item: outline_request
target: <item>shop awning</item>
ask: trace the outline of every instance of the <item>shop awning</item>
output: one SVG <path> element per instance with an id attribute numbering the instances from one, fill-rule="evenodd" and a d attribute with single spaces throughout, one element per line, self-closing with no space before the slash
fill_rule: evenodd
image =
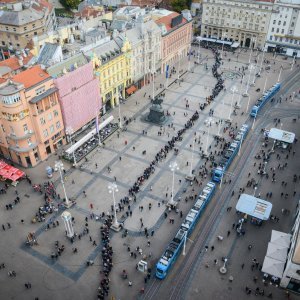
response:
<path id="1" fill-rule="evenodd" d="M 289 247 L 290 245 L 291 238 L 291 234 L 289 234 L 282 232 L 274 230 L 272 230 L 271 237 L 271 242 L 274 244 L 281 245 L 279 246 Z"/>
<path id="2" fill-rule="evenodd" d="M 278 245 L 271 242 L 269 242 L 268 245 L 266 257 L 267 256 L 271 258 L 275 259 L 279 261 L 285 262 L 287 258 L 288 251 L 288 247 Z"/>
<path id="3" fill-rule="evenodd" d="M 97 132 L 96 128 L 95 128 L 88 133 L 82 138 L 65 151 L 68 155 L 72 154 L 73 152 L 74 151 L 75 151 L 80 147 L 86 142 L 94 136 Z M 112 122 L 114 118 L 115 117 L 111 116 L 104 121 L 100 124 L 99 125 L 99 130 L 103 129 L 106 125 Z"/>
<path id="4" fill-rule="evenodd" d="M 236 206 L 237 210 L 251 216 L 261 220 L 268 220 L 272 209 L 272 203 L 266 201 L 247 194 L 242 194 Z"/>
<path id="5" fill-rule="evenodd" d="M 132 86 L 126 89 L 127 94 L 130 95 L 134 93 L 137 89 L 133 84 Z"/>
<path id="6" fill-rule="evenodd" d="M 0 161 L 0 176 L 4 178 L 4 179 L 8 179 L 14 181 L 16 181 L 22 177 L 26 176 L 24 175 L 26 174 L 22 171 L 12 166 L 7 164 L 3 161 Z"/>
<path id="7" fill-rule="evenodd" d="M 282 278 L 283 273 L 285 264 L 286 263 L 266 256 L 264 260 L 263 266 L 261 271 L 270 275 L 280 278 Z"/>

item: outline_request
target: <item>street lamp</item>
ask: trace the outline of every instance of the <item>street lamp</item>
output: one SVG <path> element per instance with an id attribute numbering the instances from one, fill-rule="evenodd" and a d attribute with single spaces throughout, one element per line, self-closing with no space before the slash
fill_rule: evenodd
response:
<path id="1" fill-rule="evenodd" d="M 61 180 L 61 183 L 62 185 L 65 198 L 65 206 L 69 208 L 70 207 L 70 203 L 66 193 L 63 177 L 62 172 L 64 169 L 64 167 L 62 161 L 56 161 L 55 164 L 55 170 L 56 168 L 59 172 Z"/>
<path id="2" fill-rule="evenodd" d="M 232 109 L 233 105 L 234 95 L 238 90 L 236 86 L 234 86 L 231 88 L 232 96 L 230 108 L 228 119 L 229 120 L 231 120 L 230 116 L 231 118 Z"/>
<path id="3" fill-rule="evenodd" d="M 223 43 L 222 46 L 221 59 L 223 59 L 223 54 L 224 42 L 224 38 L 228 35 L 225 33 L 223 33 L 222 36 Z"/>
<path id="4" fill-rule="evenodd" d="M 212 119 L 213 118 L 208 118 L 205 122 L 208 127 L 207 137 L 206 142 L 206 146 L 205 153 L 208 157 L 208 144 L 210 131 L 210 127 Z"/>
<path id="5" fill-rule="evenodd" d="M 154 102 L 155 94 L 155 75 L 156 71 L 155 62 L 155 52 L 153 52 L 153 58 L 152 73 L 152 99 Z"/>
<path id="6" fill-rule="evenodd" d="M 278 84 L 280 82 L 281 74 L 283 68 L 281 65 L 280 70 L 277 82 Z"/>
<path id="7" fill-rule="evenodd" d="M 71 148 L 73 145 L 72 136 L 74 132 L 73 128 L 70 126 L 69 125 L 66 129 L 66 131 L 65 131 L 69 138 L 71 143 Z M 76 166 L 77 165 L 75 153 L 75 149 L 73 149 L 72 153 L 74 166 Z"/>
<path id="8" fill-rule="evenodd" d="M 237 105 L 236 104 L 235 108 L 240 108 L 241 107 L 241 103 L 242 93 L 240 93 Z M 240 89 L 241 92 L 242 90 L 244 80 L 244 76 L 242 76 L 241 84 Z"/>
<path id="9" fill-rule="evenodd" d="M 114 213 L 114 222 L 113 226 L 112 226 L 114 230 L 118 231 L 120 229 L 120 225 L 117 220 L 116 208 L 115 197 L 115 192 L 118 192 L 118 187 L 116 183 L 110 183 L 108 186 L 109 193 L 111 193 L 113 197 Z"/>
<path id="10" fill-rule="evenodd" d="M 242 95 L 245 97 L 249 96 L 248 92 L 249 88 L 250 79 L 252 71 L 254 68 L 254 67 L 251 63 L 249 66 L 249 75 L 246 88 L 245 93 Z"/>
<path id="11" fill-rule="evenodd" d="M 223 265 L 219 270 L 221 274 L 226 274 L 227 272 L 226 264 L 228 260 L 227 258 L 224 258 L 224 264 Z"/>
<path id="12" fill-rule="evenodd" d="M 253 197 L 255 197 L 257 188 L 257 186 L 255 186 L 254 189 Z"/>
<path id="13" fill-rule="evenodd" d="M 117 86 L 117 90 L 116 101 L 117 99 L 116 103 L 118 103 L 118 107 L 119 121 L 119 128 L 122 129 L 122 122 L 121 115 L 120 102 L 119 91 Z"/>
<path id="14" fill-rule="evenodd" d="M 186 176 L 186 179 L 192 181 L 194 180 L 193 169 L 193 162 L 194 154 L 195 142 L 195 138 L 193 138 L 192 149 L 192 153 L 191 162 L 190 171 L 189 175 Z"/>
<path id="15" fill-rule="evenodd" d="M 263 175 L 267 174 L 266 173 L 267 160 L 266 162 L 265 160 L 264 164 Z"/>
<path id="16" fill-rule="evenodd" d="M 174 161 L 170 163 L 169 167 L 173 174 L 172 181 L 172 190 L 171 201 L 173 205 L 174 199 L 174 185 L 175 175 L 175 171 L 179 170 L 179 169 L 178 165 L 176 161 Z"/>

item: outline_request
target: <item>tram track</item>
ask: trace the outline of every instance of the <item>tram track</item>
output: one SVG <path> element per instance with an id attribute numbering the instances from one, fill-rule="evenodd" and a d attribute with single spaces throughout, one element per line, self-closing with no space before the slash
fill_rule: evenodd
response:
<path id="1" fill-rule="evenodd" d="M 218 217 L 223 209 L 227 199 L 230 197 L 230 193 L 237 182 L 240 176 L 235 176 L 232 181 L 232 185 L 224 187 L 222 193 L 220 190 L 214 197 L 219 199 L 214 209 L 211 209 L 210 214 L 206 221 L 204 220 L 203 230 L 198 230 L 193 243 L 190 248 L 187 258 L 183 259 L 179 264 L 178 268 L 180 271 L 172 278 L 171 282 L 167 283 L 156 278 L 152 280 L 151 284 L 141 299 L 156 299 L 159 291 L 165 285 L 172 285 L 168 298 L 171 300 L 184 299 L 183 294 L 193 272 L 197 266 L 197 262 L 201 261 L 203 254 L 202 252 L 209 237 L 214 231 Z M 265 123 L 266 119 L 261 119 L 258 123 L 255 130 L 252 134 L 250 139 L 244 142 L 244 150 L 242 154 L 231 168 L 235 168 L 234 170 L 236 174 L 240 174 L 246 166 L 242 161 L 246 161 L 249 156 L 250 158 L 255 149 L 255 147 L 259 141 L 257 138 L 257 133 L 260 127 Z M 297 69 L 282 82 L 281 92 L 276 97 L 286 95 L 286 91 L 290 89 L 300 77 L 300 73 Z M 272 114 L 278 111 L 284 112 L 284 115 L 296 113 L 293 109 L 288 111 L 280 109 L 272 105 L 265 114 L 270 118 Z M 249 115 L 245 121 L 249 125 L 250 119 Z M 174 268 L 171 272 L 174 272 Z"/>

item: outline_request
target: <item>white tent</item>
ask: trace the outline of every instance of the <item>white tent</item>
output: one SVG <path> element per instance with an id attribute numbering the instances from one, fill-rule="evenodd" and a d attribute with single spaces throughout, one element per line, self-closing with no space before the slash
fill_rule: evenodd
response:
<path id="1" fill-rule="evenodd" d="M 291 238 L 291 235 L 286 233 L 274 230 L 272 230 L 271 239 L 271 241 L 270 242 L 274 244 L 286 247 L 289 247 Z"/>
<path id="2" fill-rule="evenodd" d="M 242 194 L 236 206 L 237 210 L 246 214 L 254 217 L 261 220 L 268 220 L 272 209 L 272 203 L 266 201 L 247 194 Z"/>
<path id="3" fill-rule="evenodd" d="M 282 278 L 283 273 L 285 264 L 286 263 L 266 256 L 262 267 L 262 272 L 266 273 L 273 276 L 280 278 Z"/>
<path id="4" fill-rule="evenodd" d="M 275 128 L 271 128 L 268 134 L 268 137 L 285 143 L 289 143 L 290 144 L 294 142 L 295 137 L 295 133 L 290 132 Z"/>
<path id="5" fill-rule="evenodd" d="M 280 261 L 285 262 L 287 257 L 288 251 L 288 247 L 274 244 L 274 243 L 269 242 L 268 245 L 267 252 L 266 256 L 277 260 Z"/>

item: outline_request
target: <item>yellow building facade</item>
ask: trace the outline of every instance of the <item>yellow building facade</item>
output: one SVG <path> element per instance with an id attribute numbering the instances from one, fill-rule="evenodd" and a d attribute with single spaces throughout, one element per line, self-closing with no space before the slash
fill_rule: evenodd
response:
<path id="1" fill-rule="evenodd" d="M 89 56 L 93 63 L 94 70 L 96 75 L 99 79 L 100 87 L 100 92 L 102 99 L 102 103 L 103 113 L 115 107 L 114 106 L 119 104 L 119 97 L 126 98 L 126 88 L 130 86 L 132 81 L 131 66 L 131 45 L 127 39 L 122 40 L 122 39 L 118 37 L 98 47 L 93 49 Z"/>

